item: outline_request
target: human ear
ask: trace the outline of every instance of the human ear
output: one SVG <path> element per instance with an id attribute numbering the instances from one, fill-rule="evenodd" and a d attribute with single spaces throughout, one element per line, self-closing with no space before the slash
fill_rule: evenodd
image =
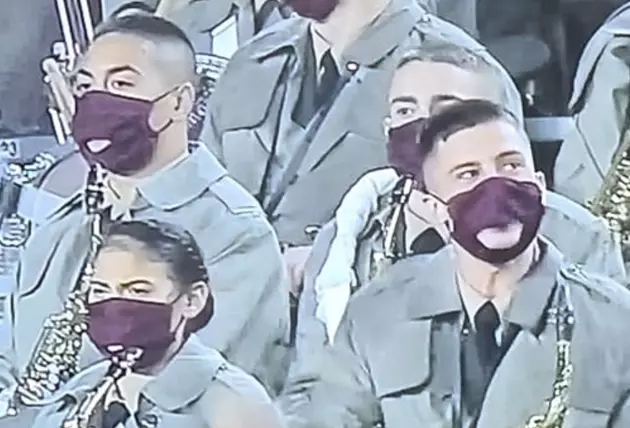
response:
<path id="1" fill-rule="evenodd" d="M 179 87 L 174 95 L 177 97 L 175 105 L 173 119 L 175 121 L 187 121 L 196 101 L 196 93 L 194 85 L 188 82 Z"/>
<path id="2" fill-rule="evenodd" d="M 192 285 L 190 290 L 186 294 L 186 298 L 185 305 L 183 309 L 183 316 L 188 319 L 193 319 L 201 313 L 205 306 L 210 294 L 209 285 L 201 281 Z"/>
<path id="3" fill-rule="evenodd" d="M 382 124 L 385 137 L 389 137 L 389 132 L 391 128 L 391 118 L 388 116 L 384 118 Z"/>

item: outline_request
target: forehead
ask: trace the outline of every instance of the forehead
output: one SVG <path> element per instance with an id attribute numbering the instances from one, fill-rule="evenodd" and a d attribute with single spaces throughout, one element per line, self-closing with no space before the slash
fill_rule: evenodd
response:
<path id="1" fill-rule="evenodd" d="M 132 244 L 123 249 L 116 246 L 106 247 L 99 254 L 95 261 L 94 277 L 112 285 L 123 283 L 136 279 L 147 279 L 157 284 L 167 284 L 171 282 L 168 279 L 168 266 L 164 263 L 150 260 L 137 245 Z"/>
<path id="2" fill-rule="evenodd" d="M 79 61 L 78 66 L 95 73 L 105 71 L 111 67 L 115 67 L 129 65 L 144 71 L 153 67 L 156 50 L 155 44 L 150 41 L 134 35 L 112 33 L 103 36 L 94 41 L 85 54 Z"/>
<path id="3" fill-rule="evenodd" d="M 509 153 L 522 155 L 526 159 L 530 159 L 529 144 L 523 133 L 507 121 L 493 121 L 459 131 L 455 133 L 443 141 L 438 141 L 436 146 L 428 160 L 440 169 L 449 170 L 456 166 L 467 163 L 480 163 L 491 162 L 501 156 Z"/>
<path id="4" fill-rule="evenodd" d="M 500 101 L 500 96 L 498 85 L 493 84 L 492 79 L 483 74 L 463 69 L 451 64 L 426 61 L 411 61 L 395 72 L 390 90 L 390 103 L 400 96 L 412 96 L 418 100 L 420 107 L 428 108 L 433 97 L 437 95 L 454 95 L 462 99 L 479 98 L 489 99 L 495 101 Z"/>

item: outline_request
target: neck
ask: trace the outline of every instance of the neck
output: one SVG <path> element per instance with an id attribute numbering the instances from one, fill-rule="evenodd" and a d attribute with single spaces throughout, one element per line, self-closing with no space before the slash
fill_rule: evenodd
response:
<path id="1" fill-rule="evenodd" d="M 500 266 L 495 266 L 475 258 L 454 242 L 456 261 L 456 265 L 457 273 L 461 278 L 464 281 L 481 295 L 488 299 L 493 299 L 499 296 L 511 295 L 519 282 L 529 271 L 537 259 L 540 251 L 538 242 L 536 240 L 520 255 L 511 261 Z"/>
<path id="2" fill-rule="evenodd" d="M 323 22 L 313 22 L 313 29 L 323 38 L 338 52 L 343 52 L 347 46 L 359 37 L 362 30 L 384 10 L 391 0 L 347 0 L 341 2 L 335 11 Z"/>
<path id="3" fill-rule="evenodd" d="M 141 179 L 152 175 L 161 170 L 182 156 L 187 152 L 189 142 L 187 132 L 187 124 L 174 123 L 161 133 L 157 138 L 156 146 L 153 158 L 147 167 L 133 175 L 128 177 L 134 179 Z"/>

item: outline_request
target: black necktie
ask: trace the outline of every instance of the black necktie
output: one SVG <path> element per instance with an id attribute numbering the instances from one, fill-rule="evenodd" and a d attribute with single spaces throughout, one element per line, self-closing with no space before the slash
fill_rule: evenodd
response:
<path id="1" fill-rule="evenodd" d="M 120 425 L 124 424 L 130 416 L 128 409 L 121 403 L 117 402 L 112 402 L 103 415 L 102 428 L 115 428 Z"/>
<path id="2" fill-rule="evenodd" d="M 496 339 L 496 332 L 500 323 L 499 315 L 494 305 L 489 300 L 481 306 L 474 317 L 475 329 L 476 331 L 475 336 L 479 360 L 484 370 L 486 387 L 489 382 L 500 356 L 500 349 Z"/>
<path id="3" fill-rule="evenodd" d="M 322 57 L 319 67 L 319 72 L 320 78 L 317 87 L 315 100 L 317 108 L 321 107 L 325 103 L 326 103 L 333 94 L 335 88 L 340 77 L 340 72 L 329 48 Z"/>

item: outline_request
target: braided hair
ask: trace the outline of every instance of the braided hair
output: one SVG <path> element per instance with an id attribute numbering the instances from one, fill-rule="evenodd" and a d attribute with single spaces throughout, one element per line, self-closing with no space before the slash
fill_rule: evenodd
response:
<path id="1" fill-rule="evenodd" d="M 102 250 L 113 247 L 124 249 L 129 249 L 128 240 L 141 245 L 146 251 L 146 255 L 149 260 L 167 264 L 169 278 L 180 287 L 180 292 L 185 293 L 189 291 L 194 284 L 201 282 L 209 285 L 209 278 L 201 250 L 193 236 L 186 230 L 172 224 L 155 220 L 133 220 L 107 224 Z M 188 321 L 186 327 L 186 333 L 193 333 L 204 327 L 211 320 L 214 310 L 214 301 L 211 291 L 203 309 L 195 318 Z"/>

